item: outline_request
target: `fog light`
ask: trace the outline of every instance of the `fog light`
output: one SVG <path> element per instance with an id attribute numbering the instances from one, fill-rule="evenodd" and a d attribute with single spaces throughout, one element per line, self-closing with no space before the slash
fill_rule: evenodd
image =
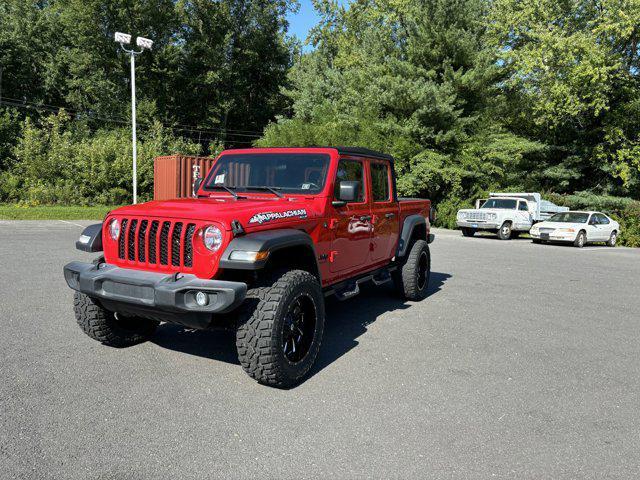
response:
<path id="1" fill-rule="evenodd" d="M 197 292 L 196 297 L 195 295 L 196 303 L 200 306 L 206 306 L 208 303 L 208 296 L 206 293 L 199 291 L 201 292 Z"/>

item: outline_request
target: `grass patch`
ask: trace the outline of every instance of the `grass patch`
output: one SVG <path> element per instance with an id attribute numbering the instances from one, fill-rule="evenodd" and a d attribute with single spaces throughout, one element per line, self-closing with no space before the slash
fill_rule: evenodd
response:
<path id="1" fill-rule="evenodd" d="M 115 206 L 63 206 L 59 205 L 41 206 L 33 206 L 18 204 L 0 204 L 0 219 L 5 220 L 102 220 L 108 211 L 118 208 Z"/>

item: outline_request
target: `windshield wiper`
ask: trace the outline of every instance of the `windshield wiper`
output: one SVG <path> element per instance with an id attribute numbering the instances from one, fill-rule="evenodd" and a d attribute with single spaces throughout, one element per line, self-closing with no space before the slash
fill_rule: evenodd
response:
<path id="1" fill-rule="evenodd" d="M 219 184 L 216 184 L 206 187 L 207 190 L 214 189 L 222 189 L 226 191 L 232 195 L 235 199 L 243 198 L 247 198 L 245 197 L 239 197 L 238 194 L 231 188 L 237 188 L 235 187 L 229 187 Z"/>
<path id="2" fill-rule="evenodd" d="M 272 193 L 281 198 L 284 196 L 277 190 L 281 190 L 282 189 L 278 187 L 260 186 L 246 186 L 243 188 L 247 189 L 262 190 L 268 191 Z"/>

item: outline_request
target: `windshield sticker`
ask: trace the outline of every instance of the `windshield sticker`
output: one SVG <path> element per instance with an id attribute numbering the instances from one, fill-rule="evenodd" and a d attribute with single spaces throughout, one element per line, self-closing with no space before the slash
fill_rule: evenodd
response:
<path id="1" fill-rule="evenodd" d="M 223 174 L 220 174 L 215 177 L 214 184 L 218 185 L 219 184 L 224 184 L 225 176 L 224 172 Z"/>
<path id="2" fill-rule="evenodd" d="M 249 221 L 249 224 L 256 223 L 261 224 L 273 220 L 290 218 L 294 217 L 303 218 L 301 219 L 307 218 L 307 213 L 306 209 L 298 209 L 294 210 L 290 210 L 281 212 L 270 212 L 260 213 L 253 215 Z"/>

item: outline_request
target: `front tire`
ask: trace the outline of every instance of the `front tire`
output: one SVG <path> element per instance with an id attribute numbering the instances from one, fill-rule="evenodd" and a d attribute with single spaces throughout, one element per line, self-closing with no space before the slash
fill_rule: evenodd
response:
<path id="1" fill-rule="evenodd" d="M 610 247 L 615 247 L 615 246 L 617 242 L 617 233 L 614 229 L 611 234 L 609 239 L 606 243 L 607 246 Z"/>
<path id="2" fill-rule="evenodd" d="M 94 299 L 80 292 L 74 292 L 74 310 L 76 321 L 85 334 L 102 344 L 114 347 L 125 347 L 146 341 L 154 334 L 159 322 L 153 320 L 136 317 L 118 317 L 115 313 L 101 307 Z"/>
<path id="3" fill-rule="evenodd" d="M 236 345 L 239 360 L 246 373 L 260 383 L 270 386 L 284 388 L 292 386 L 300 382 L 308 373 L 315 361 L 320 348 L 324 327 L 325 312 L 324 307 L 324 299 L 320 285 L 316 277 L 308 272 L 300 270 L 276 272 L 260 281 L 257 285 L 249 290 L 242 309 L 236 334 Z"/>
<path id="4" fill-rule="evenodd" d="M 413 243 L 404 263 L 394 274 L 394 279 L 396 286 L 400 293 L 405 299 L 415 301 L 424 299 L 427 295 L 430 273 L 430 252 L 428 244 L 425 240 L 418 240 Z"/>
<path id="5" fill-rule="evenodd" d="M 502 225 L 498 231 L 498 237 L 502 240 L 508 240 L 511 238 L 512 234 L 512 226 L 511 222 L 507 221 L 505 221 Z"/>
<path id="6" fill-rule="evenodd" d="M 582 248 L 587 242 L 586 234 L 584 231 L 580 231 L 574 241 L 574 246 L 578 248 Z"/>

